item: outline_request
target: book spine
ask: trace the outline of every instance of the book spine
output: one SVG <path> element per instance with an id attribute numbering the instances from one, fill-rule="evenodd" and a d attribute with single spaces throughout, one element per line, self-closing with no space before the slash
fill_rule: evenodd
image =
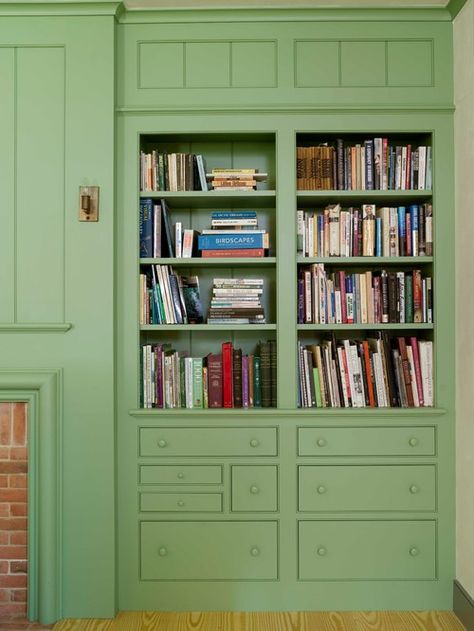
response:
<path id="1" fill-rule="evenodd" d="M 243 404 L 242 393 L 242 349 L 234 349 L 233 352 L 233 407 L 241 408 Z"/>
<path id="2" fill-rule="evenodd" d="M 192 358 L 193 382 L 193 408 L 203 408 L 203 365 L 202 358 Z"/>
<path id="3" fill-rule="evenodd" d="M 205 249 L 201 250 L 201 254 L 202 258 L 232 258 L 230 257 L 242 258 L 246 257 L 251 258 L 263 258 L 265 255 L 265 250 L 262 248 L 257 248 L 253 249 L 240 249 L 236 250 L 232 249 L 218 249 L 220 250 L 212 249 Z"/>
<path id="4" fill-rule="evenodd" d="M 262 407 L 271 407 L 271 368 L 270 345 L 268 341 L 264 343 L 260 343 L 260 357 L 261 379 L 261 399 Z"/>
<path id="5" fill-rule="evenodd" d="M 227 235 L 202 235 L 198 237 L 198 249 L 203 250 L 241 249 L 265 248 L 264 234 L 255 234 L 235 235 L 230 233 Z"/>
<path id="6" fill-rule="evenodd" d="M 261 360 L 259 356 L 254 356 L 254 407 L 258 408 L 262 407 L 262 402 L 261 379 Z"/>
<path id="7" fill-rule="evenodd" d="M 248 356 L 242 356 L 242 408 L 249 408 L 249 384 L 248 361 Z"/>
<path id="8" fill-rule="evenodd" d="M 222 343 L 222 354 L 223 376 L 223 408 L 233 408 L 233 375 L 232 344 L 228 342 Z"/>
<path id="9" fill-rule="evenodd" d="M 153 208 L 153 199 L 140 199 L 139 226 L 140 248 L 140 257 L 143 258 L 153 257 L 153 217 L 154 213 Z"/>

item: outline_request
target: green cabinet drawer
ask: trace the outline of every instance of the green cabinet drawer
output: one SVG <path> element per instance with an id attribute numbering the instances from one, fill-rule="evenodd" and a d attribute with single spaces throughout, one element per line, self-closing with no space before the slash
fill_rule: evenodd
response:
<path id="1" fill-rule="evenodd" d="M 140 494 L 140 511 L 145 512 L 149 511 L 164 512 L 222 512 L 222 495 L 219 493 L 175 493 L 145 492 Z"/>
<path id="2" fill-rule="evenodd" d="M 356 427 L 298 427 L 298 456 L 372 456 L 435 455 L 435 427 Z"/>
<path id="3" fill-rule="evenodd" d="M 139 468 L 139 484 L 199 484 L 201 485 L 222 484 L 222 465 L 141 465 Z"/>
<path id="4" fill-rule="evenodd" d="M 341 466 L 311 465 L 299 467 L 299 492 L 298 507 L 299 511 L 325 511 L 329 512 L 346 511 L 434 511 L 436 507 L 436 474 L 434 465 L 371 465 Z"/>
<path id="5" fill-rule="evenodd" d="M 277 472 L 277 466 L 272 465 L 250 466 L 236 465 L 231 467 L 232 473 L 232 511 L 239 512 L 278 511 Z"/>
<path id="6" fill-rule="evenodd" d="M 436 578 L 436 525 L 434 521 L 349 521 L 299 521 L 299 580 L 406 580 L 422 579 L 427 580 Z"/>
<path id="7" fill-rule="evenodd" d="M 278 576 L 278 559 L 277 522 L 223 521 L 186 522 L 170 521 L 144 521 L 140 523 L 141 547 L 141 580 L 276 580 Z"/>
<path id="8" fill-rule="evenodd" d="M 250 427 L 246 428 L 238 427 L 191 427 L 161 427 L 159 428 L 140 428 L 139 449 L 140 456 L 250 456 L 277 456 L 277 431 L 275 427 Z"/>

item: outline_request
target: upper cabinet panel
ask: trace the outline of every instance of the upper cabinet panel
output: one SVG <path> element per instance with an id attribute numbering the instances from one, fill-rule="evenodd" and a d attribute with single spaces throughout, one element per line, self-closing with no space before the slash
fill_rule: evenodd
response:
<path id="1" fill-rule="evenodd" d="M 183 17 L 183 23 L 171 22 L 124 23 L 118 26 L 118 108 L 192 109 L 222 107 L 226 108 L 331 107 L 391 107 L 410 106 L 419 107 L 452 107 L 452 24 L 448 21 L 318 21 L 317 16 L 304 22 L 273 20 L 271 10 L 268 21 L 200 22 Z"/>

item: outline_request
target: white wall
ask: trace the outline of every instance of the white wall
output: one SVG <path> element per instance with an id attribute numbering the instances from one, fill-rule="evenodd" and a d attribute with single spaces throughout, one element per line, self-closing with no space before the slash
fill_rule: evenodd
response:
<path id="1" fill-rule="evenodd" d="M 457 561 L 456 578 L 474 599 L 474 0 L 469 0 L 454 21 L 454 82 L 456 112 L 455 116 L 456 172 L 456 285 L 457 384 L 457 483 L 456 487 L 457 513 Z"/>

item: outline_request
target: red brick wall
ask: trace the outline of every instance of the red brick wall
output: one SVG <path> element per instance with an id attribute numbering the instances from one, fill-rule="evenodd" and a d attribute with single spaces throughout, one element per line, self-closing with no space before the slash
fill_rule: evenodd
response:
<path id="1" fill-rule="evenodd" d="M 26 618 L 27 554 L 27 462 L 26 431 L 26 403 L 0 403 L 0 618 Z"/>

